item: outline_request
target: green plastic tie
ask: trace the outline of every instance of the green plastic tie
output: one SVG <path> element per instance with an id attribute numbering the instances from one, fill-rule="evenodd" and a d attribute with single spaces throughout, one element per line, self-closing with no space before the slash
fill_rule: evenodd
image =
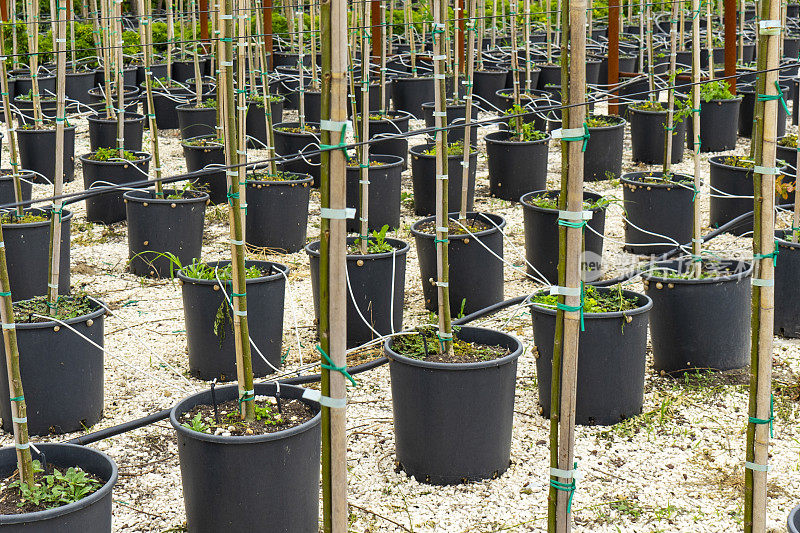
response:
<path id="1" fill-rule="evenodd" d="M 0 296 L 3 297 L 7 297 L 11 296 L 11 292 L 9 291 L 7 292 L 0 292 Z"/>
<path id="2" fill-rule="evenodd" d="M 580 304 L 577 306 L 570 306 L 557 301 L 556 305 L 557 309 L 567 312 L 580 312 L 581 331 L 585 331 L 584 312 L 584 285 L 582 281 L 581 283 Z"/>
<path id="3" fill-rule="evenodd" d="M 569 493 L 567 510 L 567 514 L 571 512 L 571 508 L 572 502 L 576 488 L 576 481 L 573 477 L 570 482 L 561 482 L 555 479 L 553 479 L 551 474 L 550 482 L 550 486 L 558 490 L 563 491 Z M 578 462 L 574 463 L 574 467 L 577 468 L 577 463 Z"/>
<path id="4" fill-rule="evenodd" d="M 558 225 L 571 228 L 575 228 L 580 229 L 586 226 L 587 222 L 586 220 L 580 221 L 574 221 L 562 219 L 558 219 Z"/>
<path id="5" fill-rule="evenodd" d="M 693 204 L 695 202 L 696 198 L 700 191 L 697 188 L 694 184 L 692 184 L 693 194 L 692 200 Z"/>
<path id="6" fill-rule="evenodd" d="M 16 402 L 20 402 L 24 401 L 24 395 L 20 395 L 22 396 L 11 397 L 10 400 L 11 401 Z"/>
<path id="7" fill-rule="evenodd" d="M 346 123 L 342 125 L 340 140 L 338 144 L 334 145 L 329 145 L 320 143 L 320 150 L 323 151 L 341 149 L 347 159 L 348 155 L 347 150 L 346 135 L 347 125 Z"/>
<path id="8" fill-rule="evenodd" d="M 584 134 L 580 136 L 568 137 L 562 137 L 562 141 L 583 141 L 581 152 L 586 152 L 587 143 L 590 137 L 590 133 L 586 122 L 583 123 L 584 130 Z"/>
<path id="9" fill-rule="evenodd" d="M 233 199 L 239 199 L 240 197 L 240 193 L 238 192 L 232 192 L 232 185 L 228 190 L 227 195 L 229 205 L 233 205 Z"/>
<path id="10" fill-rule="evenodd" d="M 336 366 L 332 361 L 326 352 L 322 349 L 320 345 L 316 345 L 315 347 L 319 352 L 328 362 L 328 364 L 323 364 L 320 366 L 324 369 L 332 370 L 340 373 L 350 381 L 354 386 L 358 385 L 357 383 L 347 370 L 347 366 Z"/>
<path id="11" fill-rule="evenodd" d="M 756 260 L 763 259 L 769 259 L 771 258 L 773 262 L 773 266 L 777 266 L 777 259 L 779 252 L 779 247 L 778 242 L 776 239 L 774 251 L 768 254 L 754 254 L 753 258 Z"/>
<path id="12" fill-rule="evenodd" d="M 766 102 L 767 101 L 779 100 L 788 116 L 790 113 L 783 92 L 778 82 L 779 81 L 775 81 L 775 86 L 779 94 L 771 95 L 757 94 L 757 100 Z"/>
<path id="13" fill-rule="evenodd" d="M 774 397 L 775 396 L 771 395 L 770 402 L 770 414 L 769 418 L 765 419 L 761 419 L 754 417 L 749 417 L 748 419 L 749 423 L 756 424 L 769 424 L 770 433 L 770 437 L 773 438 L 774 416 Z"/>
<path id="14" fill-rule="evenodd" d="M 449 239 L 447 238 L 443 238 L 445 239 L 434 239 L 434 243 L 437 244 L 441 243 L 443 244 L 447 244 L 449 243 Z"/>
<path id="15" fill-rule="evenodd" d="M 249 401 L 253 401 L 255 399 L 255 395 L 254 391 L 244 391 L 243 395 L 238 399 L 239 408 L 241 411 L 241 406 L 243 402 Z"/>

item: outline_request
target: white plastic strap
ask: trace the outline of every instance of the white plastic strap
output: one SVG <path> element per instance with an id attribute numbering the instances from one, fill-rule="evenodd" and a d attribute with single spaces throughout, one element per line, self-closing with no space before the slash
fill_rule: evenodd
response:
<path id="1" fill-rule="evenodd" d="M 345 219 L 350 219 L 354 218 L 355 214 L 355 208 L 331 209 L 333 208 L 321 208 L 321 218 L 342 220 Z"/>
<path id="2" fill-rule="evenodd" d="M 346 398 L 336 398 L 336 399 L 325 396 L 323 396 L 319 390 L 311 389 L 305 389 L 303 393 L 302 398 L 317 402 L 323 406 L 336 409 L 342 409 L 346 407 Z"/>
<path id="3" fill-rule="evenodd" d="M 432 284 L 438 287 L 445 287 L 443 288 L 449 287 L 449 282 L 446 282 L 436 281 Z"/>
<path id="4" fill-rule="evenodd" d="M 756 165 L 754 168 L 754 173 L 758 174 L 767 175 L 777 175 L 781 174 L 781 170 L 777 167 L 765 167 Z"/>
<path id="5" fill-rule="evenodd" d="M 21 444 L 17 443 L 15 443 L 15 448 L 19 450 L 25 450 L 30 448 L 30 443 Z"/>
<path id="6" fill-rule="evenodd" d="M 779 35 L 782 28 L 780 20 L 763 20 L 759 22 L 759 33 L 762 35 Z"/>
<path id="7" fill-rule="evenodd" d="M 231 61 L 220 61 L 220 66 L 223 67 L 231 67 L 233 66 L 233 62 Z"/>
<path id="8" fill-rule="evenodd" d="M 576 469 L 570 470 L 566 470 L 550 467 L 550 475 L 552 476 L 569 479 L 573 479 L 578 480 L 579 478 L 579 471 Z"/>
<path id="9" fill-rule="evenodd" d="M 775 285 L 775 280 L 773 279 L 768 279 L 752 278 L 752 285 L 754 286 L 767 287 L 771 287 Z"/>
<path id="10" fill-rule="evenodd" d="M 2 329 L 13 330 L 15 329 L 15 323 L 3 323 L 2 325 Z"/>
<path id="11" fill-rule="evenodd" d="M 436 229 L 437 232 L 446 233 L 450 232 L 449 231 L 449 228 L 445 227 L 441 227 L 437 226 Z"/>
<path id="12" fill-rule="evenodd" d="M 59 288 L 58 284 L 48 283 L 47 284 L 48 288 L 55 289 L 57 290 Z"/>
<path id="13" fill-rule="evenodd" d="M 359 184 L 368 185 L 370 184 L 370 180 L 359 180 L 358 182 Z"/>
<path id="14" fill-rule="evenodd" d="M 552 138 L 556 139 L 560 139 L 566 137 L 573 137 L 584 136 L 585 132 L 584 128 L 575 128 L 569 129 L 559 128 L 551 132 Z"/>
<path id="15" fill-rule="evenodd" d="M 592 211 L 573 211 L 559 210 L 558 218 L 564 220 L 582 221 L 583 220 L 591 220 L 593 215 Z"/>
<path id="16" fill-rule="evenodd" d="M 442 174 L 436 176 L 436 179 L 441 180 L 445 180 L 449 179 L 449 178 L 448 174 Z"/>
<path id="17" fill-rule="evenodd" d="M 5 244 L 4 241 L 0 241 L 0 248 L 5 248 Z"/>
<path id="18" fill-rule="evenodd" d="M 756 471 L 763 472 L 767 472 L 771 471 L 772 467 L 771 465 L 763 465 L 747 461 L 745 461 L 744 467 L 751 470 Z"/>
<path id="19" fill-rule="evenodd" d="M 247 311 L 245 310 L 233 310 L 233 314 L 236 316 L 246 317 L 247 315 Z"/>
<path id="20" fill-rule="evenodd" d="M 240 245 L 238 246 L 244 245 L 244 241 L 242 240 L 228 239 L 230 243 L 236 245 Z"/>
<path id="21" fill-rule="evenodd" d="M 434 117 L 447 117 L 447 112 L 445 111 L 434 111 L 433 114 Z"/>
<path id="22" fill-rule="evenodd" d="M 447 59 L 446 55 L 434 55 L 431 59 L 435 61 L 440 60 L 445 60 Z"/>
<path id="23" fill-rule="evenodd" d="M 434 77 L 434 79 L 439 80 L 443 80 L 446 78 L 445 74 L 435 74 Z"/>
<path id="24" fill-rule="evenodd" d="M 551 295 L 555 295 L 574 296 L 579 297 L 581 294 L 581 288 L 576 288 L 560 286 L 551 286 L 549 294 Z"/>
<path id="25" fill-rule="evenodd" d="M 342 127 L 345 126 L 346 130 L 352 130 L 352 121 L 343 121 L 321 120 L 320 125 L 320 129 L 326 131 L 341 133 Z"/>
<path id="26" fill-rule="evenodd" d="M 16 417 L 12 416 L 12 422 L 20 424 L 25 423 L 27 423 L 27 417 Z"/>

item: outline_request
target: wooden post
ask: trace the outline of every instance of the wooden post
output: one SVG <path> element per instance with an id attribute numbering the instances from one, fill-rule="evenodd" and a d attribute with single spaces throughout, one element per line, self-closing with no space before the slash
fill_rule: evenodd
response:
<path id="1" fill-rule="evenodd" d="M 320 307 L 319 329 L 320 350 L 327 355 L 333 365 L 343 368 L 346 364 L 346 227 L 344 218 L 330 215 L 321 217 L 320 226 Z M 333 125 L 321 129 L 322 142 L 329 145 L 340 141 L 342 129 L 347 119 L 347 0 L 321 0 L 322 59 L 323 81 L 321 100 L 321 118 Z M 348 524 L 347 498 L 346 409 L 322 406 L 322 466 L 323 532 L 328 533 L 346 533 Z M 332 150 L 321 153 L 320 207 L 333 213 L 343 213 L 346 206 L 345 184 L 346 156 L 343 150 Z M 343 403 L 346 396 L 346 382 L 343 373 L 330 370 L 328 360 L 322 360 L 321 381 L 321 394 Z"/>
<path id="2" fill-rule="evenodd" d="M 753 174 L 754 194 L 754 211 L 753 242 L 754 264 L 752 286 L 750 393 L 749 397 L 745 473 L 744 533 L 759 533 L 766 530 L 767 479 L 769 442 L 771 435 L 771 386 L 773 351 L 774 305 L 774 237 L 774 190 L 777 132 L 777 67 L 779 63 L 780 11 L 778 0 L 762 0 L 758 53 L 758 69 L 761 73 L 756 83 L 756 93 L 765 97 L 757 98 L 753 136 L 755 169 Z"/>
<path id="3" fill-rule="evenodd" d="M 608 37 L 609 41 L 608 52 L 608 84 L 611 89 L 611 97 L 608 105 L 610 114 L 615 115 L 619 113 L 618 100 L 613 96 L 618 95 L 619 73 L 619 0 L 609 0 L 608 5 Z"/>
<path id="4" fill-rule="evenodd" d="M 736 77 L 737 49 L 737 24 L 736 20 L 737 10 L 736 8 L 737 0 L 724 0 L 725 5 L 724 14 L 724 32 L 725 38 L 724 44 L 725 58 L 725 69 L 724 69 L 726 80 L 729 84 L 731 93 L 736 94 L 736 87 L 737 81 Z"/>
<path id="5" fill-rule="evenodd" d="M 559 225 L 559 250 L 558 285 L 564 288 L 558 298 L 560 305 L 557 311 L 551 381 L 550 486 L 548 501 L 548 532 L 553 533 L 569 533 L 571 529 L 571 502 L 575 487 L 574 467 L 575 409 L 577 381 L 578 349 L 582 311 L 582 298 L 581 261 L 583 237 L 582 218 L 575 220 L 571 217 L 565 221 L 567 225 Z M 573 0 L 564 3 L 562 14 L 561 67 L 561 84 L 564 97 L 563 124 L 569 130 L 584 131 L 586 111 L 584 106 L 569 107 L 573 103 L 585 102 L 585 84 L 586 36 L 585 28 L 586 0 Z M 583 176 L 584 164 L 582 142 L 561 140 L 562 161 L 561 188 L 559 196 L 559 210 L 579 214 L 583 212 Z"/>
<path id="6" fill-rule="evenodd" d="M 8 22 L 9 18 L 9 14 L 8 9 L 7 0 L 0 0 L 0 17 L 2 17 L 2 21 L 4 22 Z"/>

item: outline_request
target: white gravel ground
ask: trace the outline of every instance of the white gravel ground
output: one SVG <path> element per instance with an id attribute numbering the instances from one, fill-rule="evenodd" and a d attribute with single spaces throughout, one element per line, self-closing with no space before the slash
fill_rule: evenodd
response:
<path id="1" fill-rule="evenodd" d="M 583 476 L 573 501 L 576 531 L 617 532 L 691 531 L 716 532 L 742 528 L 743 469 L 748 379 L 745 374 L 707 375 L 685 380 L 659 377 L 650 369 L 647 374 L 644 415 L 614 427 L 578 427 L 575 450 Z M 390 384 L 387 366 L 358 376 L 359 386 L 350 389 L 348 412 L 350 530 L 360 532 L 395 531 L 488 532 L 545 530 L 549 421 L 539 415 L 530 317 L 524 309 L 513 308 L 481 323 L 514 333 L 524 342 L 525 351 L 519 362 L 511 466 L 499 479 L 450 487 L 430 487 L 395 471 Z M 104 417 L 92 430 L 108 427 L 170 407 L 179 398 L 207 385 L 190 377 L 191 386 L 161 363 L 162 359 L 189 376 L 180 286 L 171 280 L 144 280 L 125 272 L 127 245 L 125 223 L 105 227 L 85 222 L 84 205 L 78 205 L 73 223 L 72 258 L 73 284 L 102 299 L 115 311 L 106 321 L 106 384 Z M 124 532 L 184 531 L 185 519 L 175 437 L 166 420 L 98 443 L 94 446 L 110 454 L 120 466 L 120 477 L 114 493 L 114 531 Z M 800 434 L 797 423 L 800 362 L 800 342 L 775 337 L 776 425 L 771 450 L 768 519 L 769 531 L 784 531 L 786 515 L 800 499 Z M 289 350 L 288 369 L 314 359 L 314 315 L 307 256 L 302 252 L 284 256 L 267 256 L 292 267 L 283 341 Z M 514 264 L 523 264 L 524 244 L 521 206 L 489 197 L 485 151 L 481 140 L 475 209 L 501 214 L 508 222 L 505 257 Z M 622 230 L 621 207 L 617 203 L 609 208 L 604 256 L 609 277 L 625 271 L 634 257 L 621 251 Z M 223 207 L 208 207 L 203 258 L 208 261 L 228 256 L 227 218 Z M 423 309 L 416 253 L 412 245 L 407 266 L 405 326 L 426 323 L 429 314 Z M 166 176 L 186 170 L 177 133 L 161 132 L 160 143 Z M 536 287 L 520 270 L 506 268 L 505 298 L 531 293 Z M 727 256 L 751 253 L 749 240 L 724 235 L 712 241 L 710 248 Z M 560 153 L 551 142 L 548 186 L 557 187 L 560 171 Z M 413 243 L 409 228 L 415 219 L 410 205 L 403 205 L 399 238 Z M 319 193 L 313 191 L 308 238 L 316 239 L 319 226 Z M 586 188 L 621 199 L 621 188 L 617 182 L 588 183 Z M 86 120 L 78 120 L 76 155 L 89 152 Z M 296 314 L 304 353 L 298 353 L 292 326 L 292 308 Z M 626 136 L 624 171 L 644 169 L 630 162 L 630 138 Z M 82 190 L 82 171 L 78 162 L 75 181 L 65 188 L 70 192 Z M 689 153 L 675 170 L 691 173 Z M 403 175 L 403 191 L 411 192 L 410 169 Z M 708 219 L 708 185 L 700 196 Z M 36 198 L 51 194 L 46 186 L 35 186 Z M 708 178 L 708 154 L 702 154 L 704 178 Z M 747 140 L 740 140 L 736 153 L 746 152 Z M 53 436 L 52 441 L 63 441 L 78 434 Z M 250 152 L 251 159 L 263 158 L 266 152 Z M 11 436 L 3 433 L 0 442 L 10 444 Z M 641 291 L 641 283 L 633 282 L 630 288 Z M 8 161 L 7 146 L 3 146 L 3 161 Z M 414 128 L 422 127 L 422 121 L 411 121 Z M 424 142 L 417 136 L 409 144 Z M 492 130 L 483 127 L 479 137 Z"/>

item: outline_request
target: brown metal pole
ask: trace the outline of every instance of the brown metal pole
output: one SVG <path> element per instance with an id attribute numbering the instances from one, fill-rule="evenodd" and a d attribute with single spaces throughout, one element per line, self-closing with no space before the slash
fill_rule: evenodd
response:
<path id="1" fill-rule="evenodd" d="M 608 54 L 608 83 L 611 89 L 615 87 L 619 84 L 619 33 L 620 29 L 619 18 L 620 7 L 619 0 L 609 0 L 608 5 L 608 37 L 609 41 Z M 609 102 L 609 114 L 618 114 L 618 102 L 614 95 L 617 95 L 617 90 L 611 92 L 612 96 Z"/>
<path id="2" fill-rule="evenodd" d="M 200 32 L 203 43 L 209 43 L 209 25 L 208 12 L 209 14 L 208 0 L 199 0 L 199 8 Z"/>
<path id="3" fill-rule="evenodd" d="M 380 6 L 380 0 L 371 0 L 370 4 L 371 12 L 371 24 L 370 29 L 372 41 L 372 49 L 371 54 L 375 62 L 378 62 L 381 55 L 382 45 L 381 19 Z"/>
<path id="4" fill-rule="evenodd" d="M 465 41 L 464 39 L 466 27 L 465 12 L 465 5 L 464 0 L 457 0 L 458 4 L 458 9 L 457 13 L 459 31 L 457 32 L 456 41 L 457 50 L 459 61 L 459 74 L 462 75 L 465 73 Z"/>
<path id="5" fill-rule="evenodd" d="M 0 16 L 2 17 L 2 21 L 4 22 L 8 22 L 8 11 L 7 0 L 0 0 Z"/>
<path id="6" fill-rule="evenodd" d="M 273 0 L 263 0 L 263 11 L 264 27 L 266 54 L 268 58 L 270 69 L 274 68 L 273 46 Z"/>
<path id="7" fill-rule="evenodd" d="M 725 59 L 725 66 L 724 71 L 732 93 L 736 95 L 736 79 L 737 47 L 737 0 L 724 0 L 724 21 L 725 41 L 724 45 Z"/>

